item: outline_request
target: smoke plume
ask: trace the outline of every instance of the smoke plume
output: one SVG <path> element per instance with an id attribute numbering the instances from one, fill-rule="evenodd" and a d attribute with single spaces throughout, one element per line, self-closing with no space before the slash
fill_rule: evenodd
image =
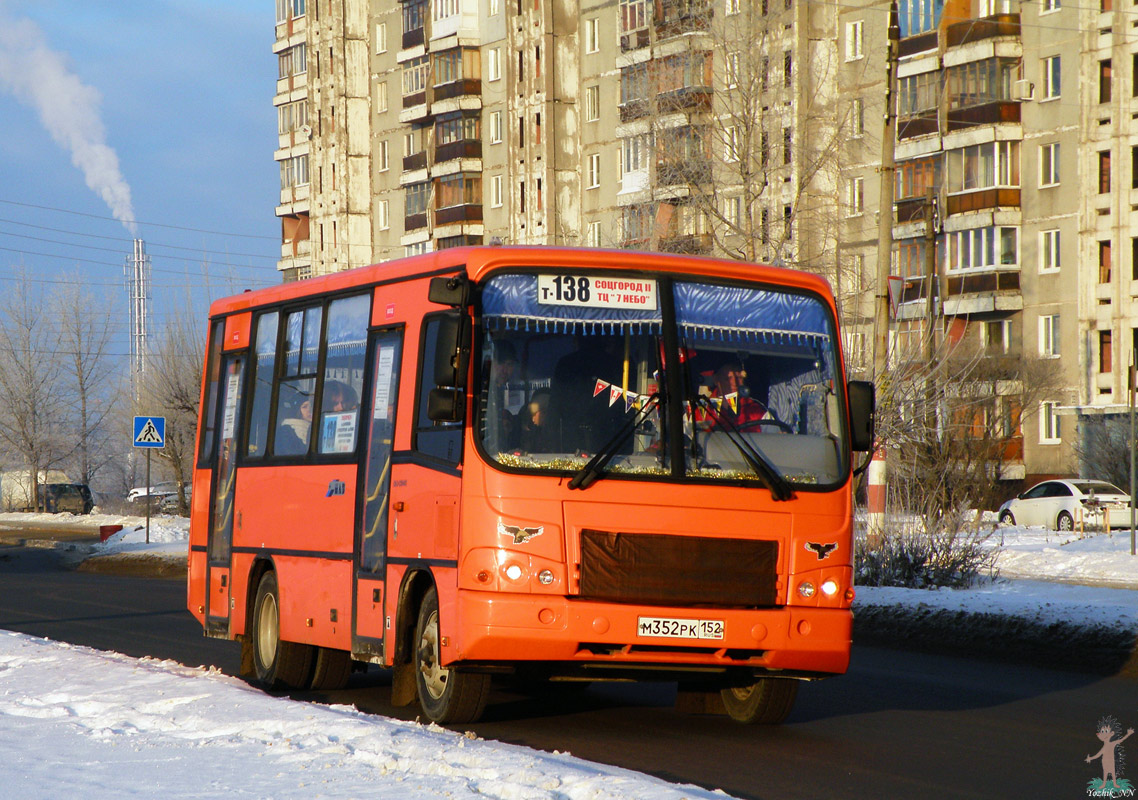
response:
<path id="1" fill-rule="evenodd" d="M 137 238 L 137 230 L 132 205 L 130 188 L 121 174 L 117 154 L 106 143 L 106 133 L 100 114 L 101 95 L 96 88 L 85 85 L 68 69 L 66 55 L 50 49 L 41 29 L 30 19 L 13 19 L 6 17 L 2 0 L 0 0 L 0 91 L 6 91 L 22 103 L 36 110 L 44 127 L 55 141 L 70 153 L 72 163 L 83 172 L 87 186 L 102 198 L 116 218 Z"/>

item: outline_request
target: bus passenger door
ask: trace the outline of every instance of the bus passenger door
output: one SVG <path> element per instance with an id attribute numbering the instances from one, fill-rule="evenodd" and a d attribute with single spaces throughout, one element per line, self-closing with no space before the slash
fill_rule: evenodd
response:
<path id="1" fill-rule="evenodd" d="M 238 427 L 245 354 L 225 355 L 222 367 L 221 423 L 213 468 L 214 475 L 207 547 L 208 556 L 206 596 L 206 628 L 212 632 L 227 635 L 229 624 L 230 573 L 233 529 Z"/>
<path id="2" fill-rule="evenodd" d="M 387 565 L 391 469 L 403 332 L 399 329 L 389 329 L 373 333 L 370 350 L 371 358 L 372 392 L 364 469 L 363 490 L 360 494 L 360 523 L 354 553 L 355 580 L 353 626 L 353 651 L 379 657 L 383 655 L 385 624 L 384 610 L 386 589 L 384 579 Z"/>

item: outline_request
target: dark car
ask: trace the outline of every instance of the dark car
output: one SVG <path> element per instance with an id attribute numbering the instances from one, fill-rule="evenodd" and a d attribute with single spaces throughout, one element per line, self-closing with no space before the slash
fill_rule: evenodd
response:
<path id="1" fill-rule="evenodd" d="M 87 484 L 57 483 L 39 485 L 39 495 L 43 510 L 49 513 L 59 513 L 68 512 L 76 514 L 89 514 L 94 506 L 92 495 Z"/>

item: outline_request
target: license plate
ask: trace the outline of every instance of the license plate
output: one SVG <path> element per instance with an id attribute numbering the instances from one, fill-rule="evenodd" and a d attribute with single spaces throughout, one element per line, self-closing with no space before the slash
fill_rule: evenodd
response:
<path id="1" fill-rule="evenodd" d="M 719 620 L 666 618 L 644 617 L 638 617 L 637 635 L 643 637 L 658 637 L 721 640 L 724 634 L 724 622 Z"/>

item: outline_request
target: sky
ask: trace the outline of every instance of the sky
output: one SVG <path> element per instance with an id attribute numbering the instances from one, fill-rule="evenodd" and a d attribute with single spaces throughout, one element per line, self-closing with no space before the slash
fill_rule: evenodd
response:
<path id="1" fill-rule="evenodd" d="M 359 712 L 349 706 L 326 706 L 270 696 L 216 670 L 169 661 L 141 659 L 0 631 L 0 783 L 10 797 L 82 797 L 88 800 L 137 797 L 198 798 L 292 797 L 507 798 L 522 800 L 694 800 L 729 797 L 720 792 L 666 783 L 656 778 L 554 752 L 548 753 L 478 738 L 461 732 Z M 1137 630 L 1138 618 L 1138 557 L 1129 555 L 1129 531 L 1087 536 L 1002 525 L 991 542 L 1005 545 L 999 561 L 1006 577 L 971 589 L 937 591 L 860 587 L 854 603 L 929 607 L 1002 614 L 1045 624 L 1052 621 Z M 124 529 L 93 549 L 93 554 L 120 553 L 185 559 L 188 520 L 170 517 L 152 520 L 150 543 L 146 545 L 138 517 L 95 515 L 85 520 L 93 524 L 125 524 Z M 2 522 L 76 523 L 70 515 L 0 514 Z M 1063 584 L 1050 579 L 1077 575 L 1086 581 L 1128 588 Z"/>
<path id="2" fill-rule="evenodd" d="M 151 257 L 154 324 L 157 328 L 174 313 L 190 313 L 204 320 L 210 299 L 278 282 L 279 224 L 273 211 L 279 199 L 279 171 L 272 158 L 276 146 L 274 22 L 273 0 L 117 0 L 108 4 L 65 0 L 0 0 L 0 218 L 0 288 L 21 273 L 43 289 L 75 276 L 123 322 L 119 353 L 127 353 L 127 298 L 122 267 L 135 235 L 144 239 Z"/>

